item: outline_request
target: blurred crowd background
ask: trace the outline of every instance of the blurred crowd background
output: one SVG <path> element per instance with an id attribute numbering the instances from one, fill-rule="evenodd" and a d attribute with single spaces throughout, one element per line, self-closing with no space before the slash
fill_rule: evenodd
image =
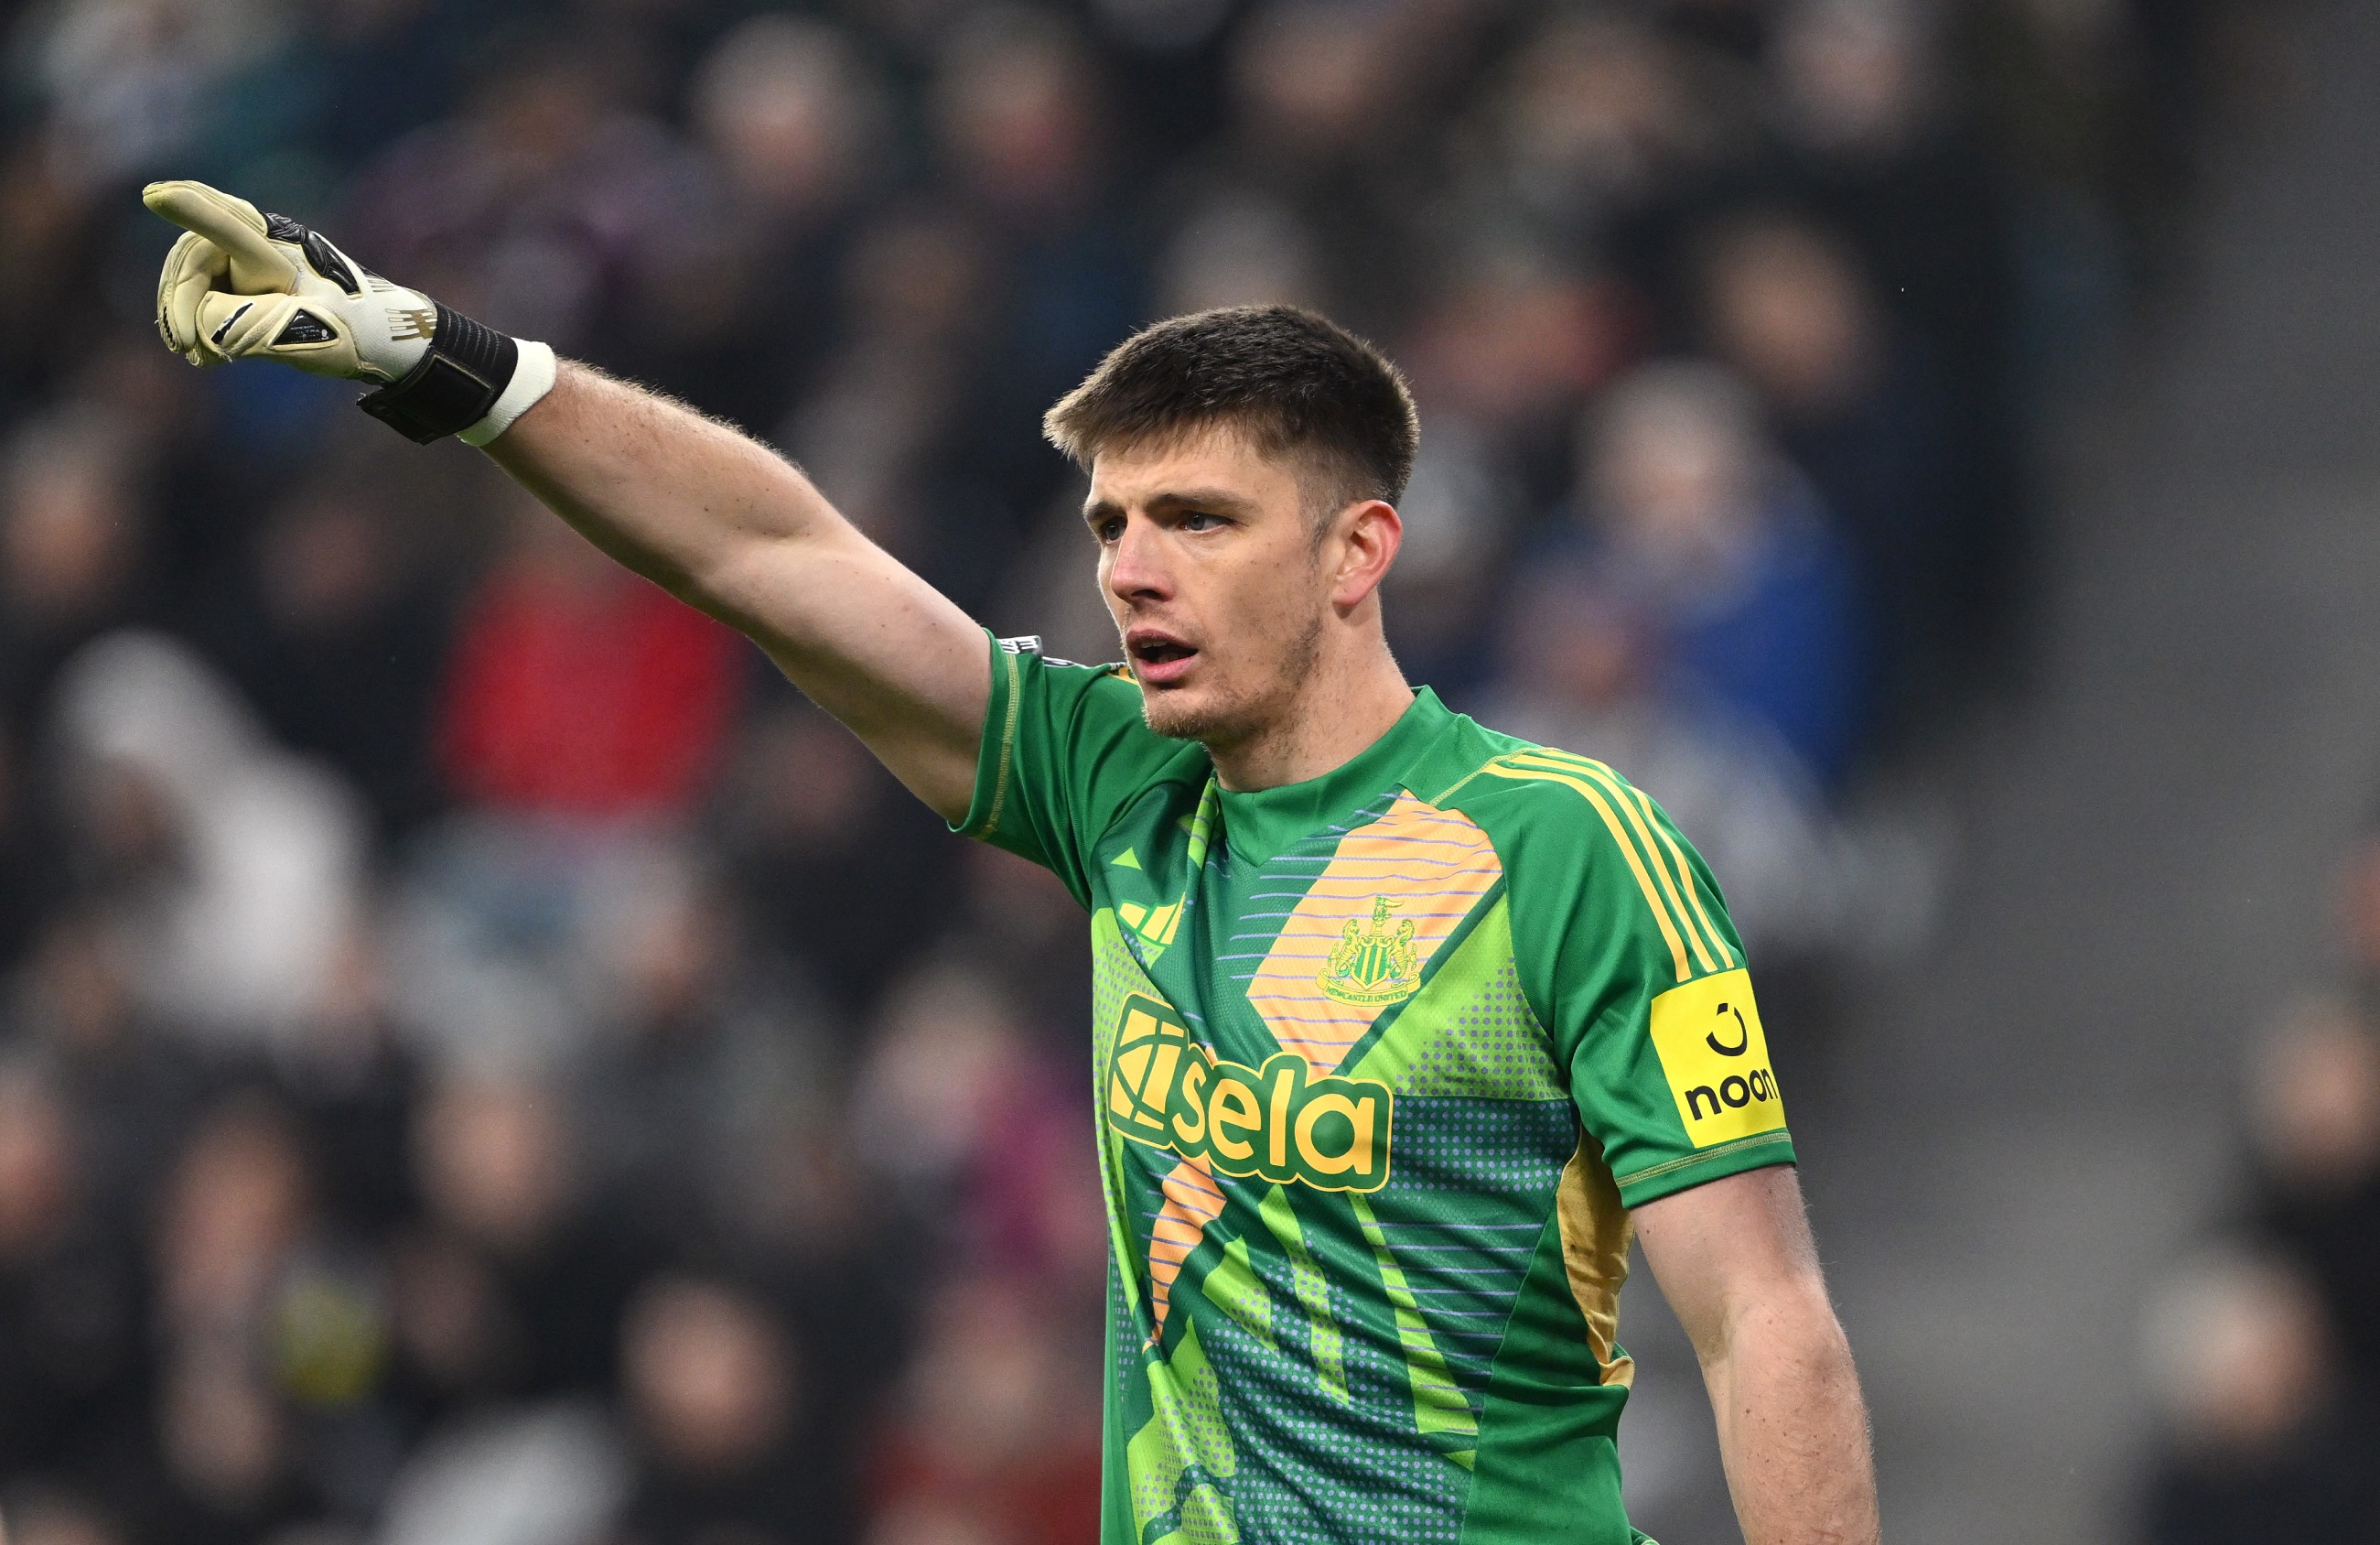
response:
<path id="1" fill-rule="evenodd" d="M 795 11 L 737 0 L 37 0 L 6 7 L 0 171 L 0 1501 L 18 1545 L 1071 1545 L 1093 1540 L 1103 1233 L 1087 1126 L 1082 919 L 1047 875 L 954 840 L 735 637 L 610 566 L 459 445 L 419 452 L 351 409 L 353 389 L 260 367 L 194 372 L 156 344 L 152 276 L 171 236 L 134 196 L 150 177 L 201 177 L 323 229 L 359 261 L 498 326 L 679 395 L 783 448 L 868 531 L 992 626 L 1082 659 L 1111 655 L 1073 471 L 1038 439 L 1039 412 L 1137 323 L 1212 304 L 1313 304 L 1385 345 L 1412 373 L 1426 430 L 1387 615 L 1407 673 L 1492 725 L 1602 756 L 1662 799 L 1715 865 L 1817 1103 L 1833 1079 L 1828 1032 L 1877 949 L 1912 945 L 1949 857 L 1885 820 L 1947 736 L 2029 680 L 2041 424 L 2159 291 L 2200 140 L 2276 7 L 2251 0 L 859 0 Z M 2380 1059 L 2347 1000 L 2291 1017 L 2262 1096 L 2288 1113 L 2252 1223 L 2160 1313 L 2182 1388 L 2235 1366 L 2157 1466 L 2142 1519 L 2157 1541 L 2243 1539 L 2328 1451 L 2370 1440 L 2331 1394 L 2380 1389 Z M 2374 1538 L 2380 1514 L 2358 1499 L 2281 1530 L 2307 1541 Z M 2358 923 L 2380 961 L 2380 876 Z"/>
<path id="2" fill-rule="evenodd" d="M 2250 1038 L 2234 1119 L 2248 1137 L 2225 1205 L 2199 1248 L 2177 1262 L 2148 1305 L 2143 1337 L 2147 1376 L 2167 1439 L 2148 1478 L 2143 1514 L 2149 1545 L 2204 1545 L 2266 1535 L 2347 1541 L 2380 1539 L 2380 827 L 2350 847 L 2340 867 L 2334 952 L 2340 965 L 2328 979 L 2310 981 Z"/>

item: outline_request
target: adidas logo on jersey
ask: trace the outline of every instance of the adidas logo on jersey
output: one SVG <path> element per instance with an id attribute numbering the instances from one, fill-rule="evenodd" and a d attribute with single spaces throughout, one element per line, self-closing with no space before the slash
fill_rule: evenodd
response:
<path id="1" fill-rule="evenodd" d="M 1381 1188 L 1388 1177 L 1393 1093 L 1384 1083 L 1331 1077 L 1314 1077 L 1304 1057 L 1281 1052 L 1257 1069 L 1216 1058 L 1191 1037 L 1174 1011 L 1158 1000 L 1135 994 L 1123 1005 L 1104 1103 L 1108 1124 L 1131 1140 L 1208 1162 L 1218 1172 L 1331 1191 L 1370 1192 Z"/>

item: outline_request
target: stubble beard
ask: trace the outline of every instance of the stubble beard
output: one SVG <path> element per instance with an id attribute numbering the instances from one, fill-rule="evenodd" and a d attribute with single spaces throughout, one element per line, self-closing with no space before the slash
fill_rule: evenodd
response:
<path id="1" fill-rule="evenodd" d="M 1308 617 L 1277 656 L 1266 680 L 1192 700 L 1143 687 L 1144 716 L 1149 729 L 1161 736 L 1200 743 L 1210 749 L 1241 747 L 1282 730 L 1304 685 L 1310 677 L 1319 655 L 1324 621 L 1318 615 Z"/>

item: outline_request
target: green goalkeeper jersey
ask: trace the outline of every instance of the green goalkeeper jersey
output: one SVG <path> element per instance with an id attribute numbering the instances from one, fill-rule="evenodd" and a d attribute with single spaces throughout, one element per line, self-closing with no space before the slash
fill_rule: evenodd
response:
<path id="1" fill-rule="evenodd" d="M 962 830 L 1052 869 L 1092 915 L 1096 1120 L 1111 1245 L 1101 1545 L 1630 1545 L 1614 1440 L 1633 1369 L 1614 1333 L 1635 1204 L 1793 1155 L 1740 944 L 1703 862 L 1651 801 L 1600 763 L 1488 731 L 1423 690 L 1390 732 L 1348 763 L 1318 779 L 1247 794 L 1221 790 L 1203 748 L 1149 732 L 1127 672 L 1044 660 L 1029 639 L 995 645 L 992 692 L 973 804 Z"/>

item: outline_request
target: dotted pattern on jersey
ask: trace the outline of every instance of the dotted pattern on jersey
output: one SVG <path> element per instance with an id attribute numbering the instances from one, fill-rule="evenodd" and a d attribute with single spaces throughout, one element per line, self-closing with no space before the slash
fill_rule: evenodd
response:
<path id="1" fill-rule="evenodd" d="M 1567 1100 L 1523 1101 L 1417 1096 L 1397 1101 L 1395 1159 L 1383 1196 L 1410 1191 L 1447 1193 L 1450 1197 L 1482 1198 L 1491 1207 L 1503 1206 L 1505 1192 L 1551 1193 L 1577 1142 L 1576 1114 Z"/>
<path id="2" fill-rule="evenodd" d="M 1119 1333 L 1110 1338 L 1112 1344 L 1110 1362 L 1111 1392 L 1124 1390 L 1138 1377 L 1143 1356 L 1134 1333 Z M 1108 1312 L 1111 1323 L 1121 1331 L 1133 1325 L 1134 1321 L 1121 1275 L 1122 1264 L 1111 1259 L 1108 1279 Z"/>
<path id="3" fill-rule="evenodd" d="M 1577 1141 L 1574 1113 L 1567 1101 L 1524 1102 L 1415 1098 L 1399 1103 L 1399 1169 L 1372 1203 L 1381 1233 L 1454 1380 L 1476 1416 L 1481 1413 L 1488 1377 L 1532 1257 L 1554 1210 L 1560 1176 Z"/>
<path id="4" fill-rule="evenodd" d="M 1517 965 L 1508 960 L 1470 1003 L 1454 1013 L 1441 1029 L 1416 1052 L 1396 1087 L 1399 1097 L 1464 1097 L 1502 1101 L 1564 1101 L 1568 1097 L 1547 1035 L 1536 1018 L 1520 984 Z"/>
<path id="5" fill-rule="evenodd" d="M 1312 1367 L 1314 1388 L 1326 1398 L 1343 1407 L 1352 1401 L 1345 1369 L 1345 1340 L 1341 1315 L 1334 1307 L 1331 1281 L 1323 1265 L 1318 1261 L 1284 1188 L 1275 1186 L 1259 1207 L 1259 1214 L 1289 1265 L 1292 1290 L 1307 1320 L 1307 1355 Z"/>
<path id="6" fill-rule="evenodd" d="M 1257 1340 L 1220 1316 L 1199 1316 L 1203 1344 L 1219 1378 L 1225 1418 L 1233 1439 L 1238 1468 L 1229 1486 L 1232 1517 L 1249 1545 L 1456 1545 L 1469 1473 L 1415 1442 L 1407 1374 L 1393 1332 L 1350 1320 L 1360 1306 L 1332 1283 L 1330 1313 L 1348 1329 L 1343 1338 L 1344 1372 L 1351 1398 L 1347 1405 L 1317 1399 L 1312 1368 L 1301 1357 L 1269 1355 Z M 1252 1264 L 1281 1305 L 1296 1303 L 1290 1265 L 1277 1251 L 1252 1251 Z M 1304 1341 L 1293 1330 L 1278 1339 L 1285 1353 Z"/>
<path id="7" fill-rule="evenodd" d="M 1186 1529 L 1203 1530 L 1208 1539 L 1229 1539 L 1233 1526 L 1227 1487 L 1237 1467 L 1232 1434 L 1222 1415 L 1217 1373 L 1203 1351 L 1194 1326 L 1184 1335 L 1168 1362 L 1145 1364 L 1144 1375 L 1151 1403 L 1151 1417 L 1126 1444 L 1125 1460 L 1135 1525 L 1140 1533 L 1172 1539 Z"/>
<path id="8" fill-rule="evenodd" d="M 1185 1545 L 1236 1545 L 1241 1539 L 1227 1503 L 1214 1486 L 1205 1485 L 1194 1489 L 1184 1499 L 1180 1510 L 1180 1528 L 1174 1537 Z"/>
<path id="9" fill-rule="evenodd" d="M 1171 1168 L 1172 1154 L 1112 1138 L 1102 1138 L 1111 1144 L 1109 1157 L 1116 1195 L 1123 1200 L 1131 1255 L 1126 1264 L 1140 1309 L 1132 1336 L 1118 1338 L 1141 1343 L 1153 1327 L 1152 1279 L 1148 1265 L 1156 1222 L 1164 1204 L 1163 1182 Z"/>

